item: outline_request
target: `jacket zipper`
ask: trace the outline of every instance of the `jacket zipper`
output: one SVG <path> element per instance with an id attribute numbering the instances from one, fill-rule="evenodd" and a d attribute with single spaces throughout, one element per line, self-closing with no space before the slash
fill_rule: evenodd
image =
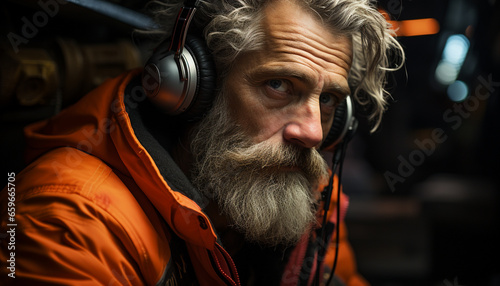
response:
<path id="1" fill-rule="evenodd" d="M 220 276 L 226 280 L 226 284 L 236 286 L 240 286 L 241 284 L 239 280 L 239 276 L 234 262 L 230 256 L 224 248 L 222 247 L 217 243 L 216 244 L 217 249 L 215 251 L 219 250 L 221 253 L 224 259 L 228 265 L 230 271 L 234 274 L 235 278 L 235 280 L 233 280 L 230 276 L 226 274 L 220 265 L 216 254 L 210 255 L 213 256 L 211 260 L 215 265 L 214 269 L 218 270 L 219 277 Z"/>

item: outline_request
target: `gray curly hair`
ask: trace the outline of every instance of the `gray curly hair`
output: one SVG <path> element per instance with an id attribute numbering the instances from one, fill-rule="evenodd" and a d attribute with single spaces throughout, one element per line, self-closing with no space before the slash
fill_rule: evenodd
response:
<path id="1" fill-rule="evenodd" d="M 387 103 L 386 99 L 389 94 L 386 90 L 386 73 L 400 68 L 404 62 L 404 51 L 393 35 L 390 25 L 370 0 L 288 0 L 294 1 L 303 7 L 318 15 L 323 23 L 337 32 L 344 34 L 352 39 L 353 49 L 353 61 L 348 79 L 352 95 L 359 104 L 370 107 L 369 118 L 374 124 L 372 131 L 378 127 Z M 211 1 L 201 0 L 190 29 L 194 29 L 202 33 L 213 56 L 221 81 L 225 78 L 235 60 L 241 53 L 260 49 L 264 41 L 264 33 L 261 26 L 262 11 L 269 2 L 278 0 L 223 0 Z M 151 14 L 162 27 L 161 32 L 164 37 L 168 37 L 178 12 L 183 3 L 179 0 L 152 1 L 149 6 Z"/>

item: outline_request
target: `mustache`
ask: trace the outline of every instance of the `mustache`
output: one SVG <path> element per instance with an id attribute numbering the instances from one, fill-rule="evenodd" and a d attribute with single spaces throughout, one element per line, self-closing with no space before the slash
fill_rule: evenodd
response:
<path id="1" fill-rule="evenodd" d="M 309 176 L 325 176 L 326 163 L 320 153 L 315 149 L 304 148 L 296 145 L 283 143 L 277 144 L 271 144 L 267 142 L 262 142 L 244 147 L 234 147 L 228 150 L 225 155 L 231 164 L 230 168 L 241 169 L 260 167 L 262 169 L 275 169 L 278 171 L 283 168 L 297 168 Z"/>

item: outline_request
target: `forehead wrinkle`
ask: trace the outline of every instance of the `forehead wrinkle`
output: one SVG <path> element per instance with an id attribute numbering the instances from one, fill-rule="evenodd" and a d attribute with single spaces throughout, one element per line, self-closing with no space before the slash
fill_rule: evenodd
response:
<path id="1" fill-rule="evenodd" d="M 337 65 L 346 69 L 349 71 L 352 59 L 352 47 L 348 49 L 351 53 L 347 54 L 340 49 L 339 45 L 341 45 L 340 41 L 330 42 L 327 41 L 317 33 L 301 27 L 295 27 L 282 25 L 283 29 L 273 29 L 272 31 L 268 31 L 269 37 L 267 37 L 268 51 L 282 52 L 286 54 L 298 54 L 307 58 L 318 65 L 324 67 L 324 63 Z M 330 35 L 336 38 L 344 37 L 340 35 L 336 35 L 332 32 Z M 340 60 L 340 62 L 335 61 L 334 57 Z M 351 42 L 349 38 L 348 40 L 349 44 Z"/>
<path id="2" fill-rule="evenodd" d="M 347 81 L 352 62 L 352 41 L 351 37 L 338 32 L 334 28 L 325 26 L 321 18 L 312 11 L 305 9 L 300 3 L 293 0 L 284 0 L 273 2 L 267 7 L 261 23 L 265 34 L 265 42 L 260 52 L 267 54 L 277 65 L 291 63 L 302 65 L 308 69 L 299 69 L 303 73 L 309 75 L 309 83 L 317 87 L 319 78 L 323 78 L 321 86 L 325 90 L 339 92 L 342 94 L 349 94 L 349 87 Z M 295 69 L 291 65 L 287 69 Z M 283 13 L 284 8 L 287 13 Z"/>
<path id="3" fill-rule="evenodd" d="M 346 79 L 346 85 L 339 84 L 338 79 L 332 75 L 338 75 L 341 79 L 347 78 L 350 65 L 341 58 L 337 57 L 328 53 L 323 54 L 326 58 L 320 57 L 314 48 L 312 53 L 302 48 L 297 47 L 297 43 L 287 39 L 286 42 L 276 46 L 280 47 L 266 52 L 270 52 L 277 55 L 274 59 L 277 60 L 275 64 L 269 63 L 261 67 L 255 75 L 266 75 L 273 74 L 297 79 L 311 87 L 315 87 L 317 83 L 316 77 L 323 77 L 325 80 L 323 90 L 341 94 L 342 95 L 348 95 L 350 92 Z M 294 69 L 290 64 L 286 65 L 282 63 L 292 63 L 306 66 L 307 70 Z M 302 58 L 308 58 L 306 62 L 299 60 Z M 302 56 L 297 60 L 296 55 Z"/>
<path id="4" fill-rule="evenodd" d="M 281 47 L 275 49 L 276 52 L 281 53 L 285 55 L 299 55 L 309 60 L 313 63 L 323 68 L 329 72 L 336 72 L 339 68 L 343 68 L 349 71 L 351 64 L 350 58 L 346 59 L 345 54 L 338 50 L 329 50 L 329 51 L 318 49 L 310 49 L 310 46 L 304 43 L 298 43 L 293 40 L 282 41 Z M 331 70 L 327 67 L 331 65 L 335 68 Z"/>
<path id="5" fill-rule="evenodd" d="M 293 71 L 291 67 L 286 69 L 291 71 L 285 73 L 292 77 L 301 78 L 303 82 L 307 83 L 311 86 L 316 85 L 312 72 L 317 76 L 325 76 L 326 90 L 333 90 L 342 94 L 349 94 L 348 86 L 344 87 L 337 83 L 337 80 L 333 79 L 333 74 L 337 75 L 343 78 L 347 78 L 350 65 L 341 59 L 342 66 L 333 58 L 331 54 L 325 54 L 328 56 L 326 59 L 313 55 L 311 59 L 311 53 L 302 49 L 296 47 L 296 42 L 295 44 L 288 41 L 289 44 L 293 46 L 291 50 L 283 46 L 281 48 L 274 50 L 281 56 L 276 58 L 277 60 L 281 59 L 284 62 L 300 64 L 306 67 L 310 72 L 303 72 Z M 295 59 L 296 54 L 309 59 L 313 64 Z M 313 65 L 317 65 L 322 68 L 320 71 L 319 69 Z M 281 72 L 285 72 L 284 68 Z M 339 88 L 335 87 L 339 85 Z"/>

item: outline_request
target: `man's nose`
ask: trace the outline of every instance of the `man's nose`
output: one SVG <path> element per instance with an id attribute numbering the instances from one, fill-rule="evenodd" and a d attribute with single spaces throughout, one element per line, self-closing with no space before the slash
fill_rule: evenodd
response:
<path id="1" fill-rule="evenodd" d="M 321 118 L 321 112 L 319 103 L 315 100 L 310 100 L 296 107 L 293 115 L 285 126 L 283 134 L 284 140 L 293 144 L 296 144 L 305 148 L 313 148 L 319 146 L 323 138 L 323 134 Z"/>

